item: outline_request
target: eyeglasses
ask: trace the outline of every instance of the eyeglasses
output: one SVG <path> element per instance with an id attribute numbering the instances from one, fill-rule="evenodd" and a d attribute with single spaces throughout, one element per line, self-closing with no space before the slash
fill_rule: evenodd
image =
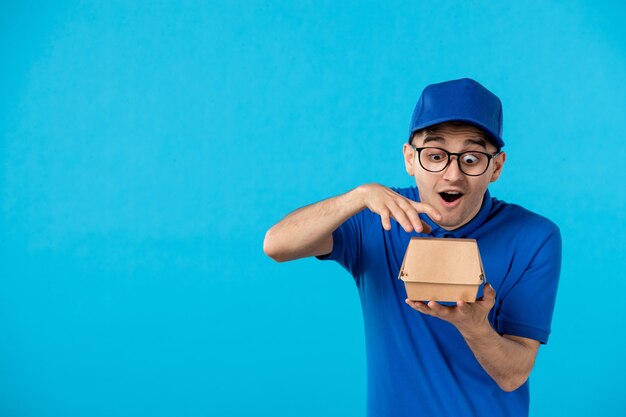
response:
<path id="1" fill-rule="evenodd" d="M 490 162 L 494 158 L 502 152 L 493 154 L 477 151 L 467 151 L 459 153 L 452 153 L 440 148 L 434 147 L 424 147 L 418 148 L 412 145 L 410 146 L 417 152 L 420 165 L 427 171 L 432 172 L 440 172 L 444 170 L 449 166 L 452 156 L 456 156 L 459 169 L 466 175 L 471 176 L 480 176 L 486 172 Z"/>

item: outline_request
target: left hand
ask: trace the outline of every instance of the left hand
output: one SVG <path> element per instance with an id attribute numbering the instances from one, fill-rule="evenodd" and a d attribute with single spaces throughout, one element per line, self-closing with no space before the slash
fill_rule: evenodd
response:
<path id="1" fill-rule="evenodd" d="M 455 306 L 444 306 L 432 300 L 427 303 L 405 299 L 406 303 L 414 309 L 422 313 L 442 319 L 451 323 L 462 333 L 468 333 L 477 332 L 484 328 L 485 324 L 491 327 L 488 321 L 488 314 L 495 304 L 495 297 L 496 293 L 492 286 L 487 283 L 483 289 L 483 296 L 474 303 L 470 303 L 458 301 Z"/>

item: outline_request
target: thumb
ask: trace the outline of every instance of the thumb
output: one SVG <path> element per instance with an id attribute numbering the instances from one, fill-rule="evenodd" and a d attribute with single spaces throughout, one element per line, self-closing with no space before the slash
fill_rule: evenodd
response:
<path id="1" fill-rule="evenodd" d="M 483 301 L 484 301 L 491 304 L 495 301 L 496 292 L 494 288 L 488 283 L 487 282 L 484 286 L 483 291 Z"/>

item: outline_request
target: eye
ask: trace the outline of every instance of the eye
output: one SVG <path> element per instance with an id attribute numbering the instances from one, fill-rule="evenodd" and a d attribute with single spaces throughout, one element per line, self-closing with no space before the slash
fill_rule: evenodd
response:
<path id="1" fill-rule="evenodd" d="M 443 162 L 447 160 L 447 156 L 443 151 L 436 149 L 429 149 L 426 154 L 427 157 L 429 161 L 434 162 Z"/>
<path id="2" fill-rule="evenodd" d="M 481 154 L 475 154 L 470 153 L 466 154 L 462 154 L 462 163 L 466 165 L 475 165 L 479 163 L 485 157 Z"/>

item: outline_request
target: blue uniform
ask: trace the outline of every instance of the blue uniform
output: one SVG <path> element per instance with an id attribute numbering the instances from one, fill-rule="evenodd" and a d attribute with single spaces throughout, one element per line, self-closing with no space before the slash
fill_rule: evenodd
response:
<path id="1" fill-rule="evenodd" d="M 392 222 L 391 232 L 382 228 L 379 216 L 366 209 L 350 218 L 333 232 L 333 248 L 331 253 L 318 258 L 335 260 L 351 273 L 357 286 L 363 311 L 367 358 L 367 416 L 527 416 L 529 411 L 529 382 L 510 393 L 503 391 L 483 369 L 456 328 L 443 320 L 422 314 L 412 309 L 405 303 L 406 295 L 404 284 L 397 276 L 411 236 L 472 238 L 477 240 L 487 280 L 497 292 L 495 304 L 489 315 L 490 324 L 498 333 L 526 337 L 546 343 L 549 335 L 561 264 L 561 241 L 559 229 L 554 223 L 517 205 L 509 204 L 491 197 L 487 190 L 480 210 L 470 222 L 458 229 L 450 231 L 440 228 L 426 216 L 421 217 L 433 227 L 431 234 L 406 233 L 396 221 Z M 417 189 L 413 187 L 393 190 L 414 201 L 420 201 Z"/>

